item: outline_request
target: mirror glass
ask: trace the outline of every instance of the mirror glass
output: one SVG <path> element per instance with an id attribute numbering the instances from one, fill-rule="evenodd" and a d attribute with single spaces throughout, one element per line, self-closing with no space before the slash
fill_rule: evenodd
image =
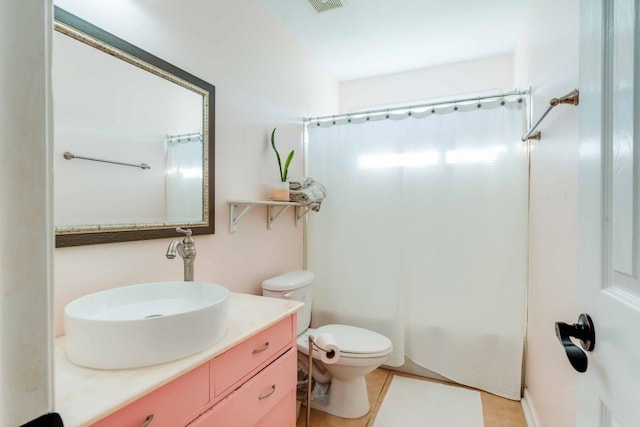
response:
<path id="1" fill-rule="evenodd" d="M 53 46 L 54 138 L 54 214 L 57 247 L 176 236 L 175 227 L 190 227 L 194 234 L 213 234 L 213 123 L 214 87 L 195 77 L 57 7 Z"/>

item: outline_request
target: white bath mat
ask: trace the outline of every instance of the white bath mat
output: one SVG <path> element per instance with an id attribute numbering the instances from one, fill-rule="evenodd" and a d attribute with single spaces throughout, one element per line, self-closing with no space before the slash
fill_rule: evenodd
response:
<path id="1" fill-rule="evenodd" d="M 392 381 L 373 424 L 374 427 L 484 427 L 482 409 L 481 397 L 479 392 L 451 386 L 394 375 Z"/>

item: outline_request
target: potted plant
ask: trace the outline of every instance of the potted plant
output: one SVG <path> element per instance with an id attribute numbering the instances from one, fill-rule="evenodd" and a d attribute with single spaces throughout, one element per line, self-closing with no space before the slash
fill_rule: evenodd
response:
<path id="1" fill-rule="evenodd" d="M 280 156 L 275 144 L 275 136 L 276 128 L 274 128 L 271 134 L 271 145 L 276 155 L 280 176 L 280 182 L 274 185 L 272 199 L 278 201 L 289 201 L 289 184 L 287 181 L 288 169 L 293 158 L 294 154 L 294 149 L 289 153 L 283 167 Z"/>

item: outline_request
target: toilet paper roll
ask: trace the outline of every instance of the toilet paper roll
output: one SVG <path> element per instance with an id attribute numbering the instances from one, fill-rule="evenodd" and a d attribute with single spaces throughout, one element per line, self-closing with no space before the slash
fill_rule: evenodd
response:
<path id="1" fill-rule="evenodd" d="M 332 364 L 336 363 L 340 358 L 340 353 L 339 348 L 336 343 L 334 338 L 331 334 L 327 333 L 321 333 L 315 338 L 316 348 L 320 355 L 320 359 L 323 363 L 328 364 Z"/>

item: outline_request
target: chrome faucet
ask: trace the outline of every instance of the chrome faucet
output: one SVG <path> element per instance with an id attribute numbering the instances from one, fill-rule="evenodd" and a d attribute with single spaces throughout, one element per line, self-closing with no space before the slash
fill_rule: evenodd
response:
<path id="1" fill-rule="evenodd" d="M 191 237 L 192 233 L 191 229 L 176 228 L 176 231 L 186 235 L 182 242 L 176 239 L 170 242 L 166 255 L 167 259 L 174 259 L 176 255 L 176 252 L 184 259 L 184 281 L 194 281 L 194 262 L 196 255 L 195 240 Z"/>

